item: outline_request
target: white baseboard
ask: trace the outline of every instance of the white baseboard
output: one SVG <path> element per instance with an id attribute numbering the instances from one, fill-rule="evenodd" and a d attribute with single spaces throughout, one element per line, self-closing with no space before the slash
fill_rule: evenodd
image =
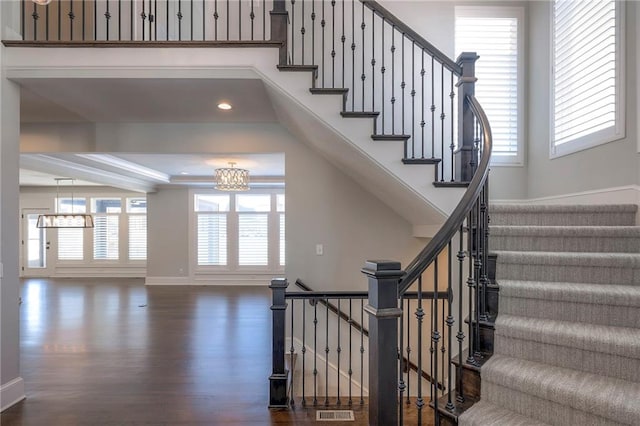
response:
<path id="1" fill-rule="evenodd" d="M 23 378 L 19 377 L 12 380 L 11 381 L 0 386 L 0 411 L 3 411 L 21 401 L 26 398 L 25 391 L 24 383 Z"/>
<path id="2" fill-rule="evenodd" d="M 145 277 L 145 285 L 190 285 L 194 284 L 189 277 Z"/>
<path id="3" fill-rule="evenodd" d="M 625 186 L 602 189 L 542 197 L 522 200 L 491 200 L 491 202 L 498 204 L 599 204 L 640 204 L 640 185 L 628 185 Z"/>

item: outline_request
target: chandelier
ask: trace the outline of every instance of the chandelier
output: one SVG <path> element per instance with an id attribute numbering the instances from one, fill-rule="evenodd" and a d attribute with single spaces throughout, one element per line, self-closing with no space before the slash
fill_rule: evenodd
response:
<path id="1" fill-rule="evenodd" d="M 33 2 L 39 5 L 48 5 L 53 0 L 33 0 Z"/>
<path id="2" fill-rule="evenodd" d="M 236 162 L 229 162 L 230 167 L 226 168 L 219 168 L 215 170 L 215 177 L 216 189 L 224 191 L 245 191 L 249 190 L 249 171 L 245 169 L 234 168 Z"/>
<path id="3" fill-rule="evenodd" d="M 73 192 L 71 194 L 71 213 L 59 213 L 59 206 L 60 201 L 59 192 L 59 185 L 61 181 L 70 181 L 73 186 L 74 178 L 56 178 L 56 195 L 55 214 L 43 214 L 39 215 L 36 224 L 36 228 L 93 228 L 94 226 L 93 217 L 89 214 L 77 214 L 73 212 L 75 206 Z"/>

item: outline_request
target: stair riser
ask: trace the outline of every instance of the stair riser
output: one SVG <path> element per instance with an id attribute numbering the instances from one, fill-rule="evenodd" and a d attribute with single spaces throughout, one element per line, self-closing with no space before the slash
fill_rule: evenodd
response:
<path id="1" fill-rule="evenodd" d="M 534 226 L 631 226 L 635 225 L 635 213 L 629 212 L 617 212 L 599 213 L 595 212 L 583 213 L 555 213 L 551 212 L 521 213 L 502 213 L 494 212 L 490 213 L 491 225 Z"/>
<path id="2" fill-rule="evenodd" d="M 496 275 L 498 282 L 502 279 L 508 279 L 532 281 L 551 281 L 582 283 L 611 284 L 640 285 L 640 268 L 630 267 L 613 267 L 574 265 L 525 264 L 505 263 L 498 260 Z"/>
<path id="3" fill-rule="evenodd" d="M 636 253 L 640 252 L 640 238 L 591 237 L 538 237 L 527 235 L 517 235 L 509 236 L 491 235 L 490 244 L 491 250 L 521 251 L 576 252 Z"/>
<path id="4" fill-rule="evenodd" d="M 502 335 L 498 335 L 496 340 L 495 353 L 542 363 L 586 372 L 631 381 L 640 381 L 640 359 L 629 358 L 611 354 L 583 350 L 566 346 L 560 346 L 520 339 Z"/>
<path id="5" fill-rule="evenodd" d="M 636 328 L 640 328 L 640 315 L 638 315 L 639 307 L 619 306 L 568 302 L 540 299 L 528 299 L 504 296 L 500 298 L 499 306 L 502 314 L 521 316 L 535 318 L 577 322 L 591 324 Z"/>
<path id="6" fill-rule="evenodd" d="M 483 379 L 483 389 L 482 393 L 484 398 L 491 402 L 510 409 L 520 414 L 554 426 L 584 425 L 595 426 L 620 426 L 620 422 L 604 418 L 585 411 L 577 410 L 577 409 L 515 390 L 498 385 Z M 622 423 L 624 424 L 640 424 L 640 417 L 634 421 Z M 604 399 L 608 395 L 603 395 Z M 620 413 L 611 413 L 615 415 Z"/>

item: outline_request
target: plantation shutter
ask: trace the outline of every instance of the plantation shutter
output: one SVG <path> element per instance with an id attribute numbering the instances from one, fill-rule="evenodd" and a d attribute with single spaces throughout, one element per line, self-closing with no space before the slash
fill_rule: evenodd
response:
<path id="1" fill-rule="evenodd" d="M 555 147 L 596 132 L 611 129 L 615 131 L 616 123 L 616 80 L 617 76 L 616 63 L 616 1 L 580 1 L 558 0 L 554 2 L 553 14 L 554 28 L 553 33 L 554 41 L 553 46 L 554 128 L 553 135 Z"/>
<path id="2" fill-rule="evenodd" d="M 455 46 L 456 54 L 463 52 L 477 52 L 480 57 L 476 63 L 475 73 L 478 80 L 475 87 L 476 96 L 484 109 L 491 127 L 493 138 L 493 159 L 513 157 L 518 156 L 518 83 L 518 19 L 514 17 L 492 17 L 487 13 L 477 14 L 483 16 L 475 16 L 477 9 L 456 8 L 455 35 Z"/>
<path id="3" fill-rule="evenodd" d="M 238 264 L 241 266 L 264 266 L 268 265 L 268 214 L 260 214 L 252 213 L 250 214 L 239 214 L 238 231 L 238 243 L 239 251 Z"/>
<path id="4" fill-rule="evenodd" d="M 211 214 L 205 213 L 199 213 L 197 216 L 197 259 L 198 265 L 219 265 L 217 266 L 227 265 L 227 217 L 226 213 L 220 214 L 215 213 Z"/>
<path id="5" fill-rule="evenodd" d="M 280 249 L 279 256 L 279 262 L 280 266 L 285 266 L 285 214 L 280 212 L 279 217 L 279 251 Z"/>
<path id="6" fill-rule="evenodd" d="M 119 217 L 114 215 L 99 216 L 97 214 L 94 218 L 94 259 L 99 260 L 118 260 L 119 240 L 118 236 L 119 230 Z"/>
<path id="7" fill-rule="evenodd" d="M 60 228 L 58 231 L 58 260 L 83 260 L 83 229 L 77 228 Z"/>
<path id="8" fill-rule="evenodd" d="M 146 260 L 147 254 L 147 220 L 146 215 L 129 215 L 129 260 Z"/>

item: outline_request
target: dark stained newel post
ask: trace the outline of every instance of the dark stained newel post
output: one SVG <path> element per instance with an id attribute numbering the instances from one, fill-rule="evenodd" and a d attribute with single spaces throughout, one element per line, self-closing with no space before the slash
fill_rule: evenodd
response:
<path id="1" fill-rule="evenodd" d="M 285 301 L 285 292 L 289 282 L 284 278 L 278 278 L 272 280 L 269 288 L 272 288 L 272 304 L 271 308 L 272 312 L 272 373 L 269 379 L 270 383 L 269 404 L 269 408 L 288 407 L 287 390 L 287 379 L 288 373 L 285 368 L 285 317 L 287 305 Z"/>
<path id="2" fill-rule="evenodd" d="M 369 304 L 364 308 L 370 316 L 369 321 L 369 425 L 396 425 L 398 421 L 398 371 L 396 367 L 398 362 L 398 320 L 403 312 L 398 307 L 398 287 L 400 278 L 404 275 L 399 262 L 391 261 L 367 261 L 362 271 L 368 278 Z"/>
<path id="3" fill-rule="evenodd" d="M 457 64 L 462 67 L 462 75 L 457 82 L 458 92 L 458 148 L 454 154 L 455 167 L 456 173 L 455 180 L 462 182 L 470 182 L 477 167 L 478 160 L 475 148 L 475 121 L 473 113 L 470 106 L 466 100 L 466 96 L 475 95 L 475 83 L 477 79 L 475 76 L 475 63 L 479 57 L 475 52 L 462 52 L 457 60 Z"/>
<path id="4" fill-rule="evenodd" d="M 271 41 L 279 41 L 283 43 L 279 51 L 279 65 L 287 65 L 287 37 L 288 15 L 286 8 L 286 4 L 285 0 L 273 0 L 273 8 L 270 12 L 271 20 Z"/>

